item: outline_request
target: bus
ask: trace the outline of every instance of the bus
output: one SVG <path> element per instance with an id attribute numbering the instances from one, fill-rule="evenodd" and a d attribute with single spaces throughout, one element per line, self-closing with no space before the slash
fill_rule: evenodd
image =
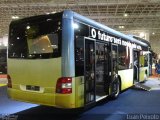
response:
<path id="1" fill-rule="evenodd" d="M 62 108 L 83 108 L 95 105 L 95 103 L 107 97 L 116 98 L 118 97 L 120 92 L 134 85 L 135 83 L 144 81 L 150 73 L 149 69 L 150 61 L 150 50 L 151 48 L 149 43 L 142 41 L 119 32 L 70 10 L 65 10 L 65 11 L 58 13 L 46 15 L 41 15 L 25 18 L 11 22 L 9 30 L 8 55 L 8 94 L 11 99 L 34 103 L 42 105 L 52 106 Z"/>

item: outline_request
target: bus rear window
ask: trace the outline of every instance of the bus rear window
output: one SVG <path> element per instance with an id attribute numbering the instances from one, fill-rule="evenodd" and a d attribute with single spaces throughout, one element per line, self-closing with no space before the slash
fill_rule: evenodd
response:
<path id="1" fill-rule="evenodd" d="M 37 21 L 33 20 L 35 21 L 19 22 L 13 22 L 10 26 L 9 46 L 8 51 L 8 57 L 11 58 L 31 59 L 38 59 L 36 58 L 42 59 L 60 57 L 61 53 L 61 29 L 61 21 L 57 20 L 56 21 L 51 19 L 46 19 L 42 21 L 41 21 L 38 19 Z"/>

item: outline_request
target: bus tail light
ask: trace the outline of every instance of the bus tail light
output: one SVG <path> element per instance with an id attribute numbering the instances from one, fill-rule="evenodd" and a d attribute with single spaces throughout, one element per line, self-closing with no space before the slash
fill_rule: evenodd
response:
<path id="1" fill-rule="evenodd" d="M 56 85 L 56 93 L 58 93 L 67 94 L 72 93 L 72 78 L 70 77 L 61 77 L 63 78 L 59 78 Z"/>
<path id="2" fill-rule="evenodd" d="M 8 74 L 7 76 L 8 84 L 7 83 L 8 88 L 12 88 L 12 83 L 11 78 Z"/>

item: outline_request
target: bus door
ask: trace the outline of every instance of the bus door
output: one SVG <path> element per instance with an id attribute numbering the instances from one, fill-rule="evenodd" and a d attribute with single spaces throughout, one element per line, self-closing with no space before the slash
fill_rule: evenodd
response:
<path id="1" fill-rule="evenodd" d="M 112 76 L 116 76 L 114 75 L 118 74 L 118 45 L 114 44 L 112 44 L 111 49 L 112 56 L 111 59 L 111 70 Z"/>
<path id="2" fill-rule="evenodd" d="M 139 66 L 140 68 L 139 63 L 140 52 L 136 50 L 133 50 L 133 81 L 134 83 L 139 82 Z"/>
<path id="3" fill-rule="evenodd" d="M 96 90 L 96 101 L 100 100 L 102 98 L 107 95 L 108 95 L 108 91 L 107 91 L 109 87 L 108 86 L 109 80 L 108 82 L 108 77 L 109 73 L 108 68 L 109 60 L 108 62 L 109 58 L 109 55 L 108 44 L 105 43 L 104 45 L 104 43 L 96 42 L 96 66 L 95 70 L 96 74 L 96 80 L 95 84 Z"/>
<path id="4" fill-rule="evenodd" d="M 84 100 L 86 106 L 87 104 L 95 102 L 95 41 L 91 39 L 85 38 L 85 51 L 84 56 L 85 60 L 84 65 L 84 80 L 85 78 L 84 82 L 85 80 L 84 84 L 85 82 L 84 95 L 85 95 Z"/>
<path id="5" fill-rule="evenodd" d="M 120 84 L 118 78 L 118 45 L 114 44 L 110 44 L 112 45 L 109 47 L 111 47 L 110 58 L 110 63 L 111 63 L 109 67 L 110 68 L 109 72 L 110 71 L 109 73 L 110 77 L 110 81 L 111 79 L 110 84 L 111 90 L 111 94 L 117 94 L 117 90 L 119 93 L 119 86 Z"/>
<path id="6" fill-rule="evenodd" d="M 152 54 L 150 52 L 149 54 L 148 58 L 149 56 L 148 60 L 149 64 L 148 62 L 149 68 L 149 76 L 152 75 Z"/>

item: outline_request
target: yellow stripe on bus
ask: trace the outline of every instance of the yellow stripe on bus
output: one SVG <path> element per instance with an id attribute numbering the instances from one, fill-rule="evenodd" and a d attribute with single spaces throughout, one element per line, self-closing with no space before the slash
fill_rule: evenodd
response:
<path id="1" fill-rule="evenodd" d="M 0 87 L 8 85 L 6 84 L 0 84 Z"/>

